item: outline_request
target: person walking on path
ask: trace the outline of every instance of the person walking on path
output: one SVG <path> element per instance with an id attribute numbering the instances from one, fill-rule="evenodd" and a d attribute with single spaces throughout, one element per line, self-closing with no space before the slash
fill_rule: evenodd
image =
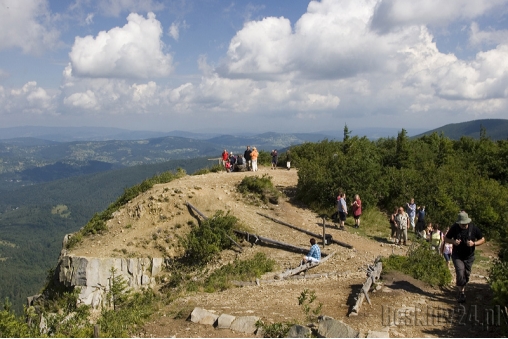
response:
<path id="1" fill-rule="evenodd" d="M 319 247 L 316 243 L 316 239 L 312 238 L 310 240 L 311 247 L 307 256 L 304 256 L 302 260 L 302 264 L 304 264 L 308 262 L 318 263 L 321 259 L 321 252 Z"/>
<path id="2" fill-rule="evenodd" d="M 416 206 L 414 198 L 411 198 L 411 199 L 410 203 L 406 203 L 407 211 L 407 215 L 408 213 L 411 228 L 414 233 L 415 231 L 415 222 L 416 210 Z"/>
<path id="3" fill-rule="evenodd" d="M 460 303 L 465 303 L 466 299 L 465 292 L 465 288 L 470 276 L 473 263 L 475 259 L 474 255 L 476 246 L 482 245 L 485 241 L 485 239 L 480 229 L 472 223 L 468 215 L 465 211 L 460 211 L 456 223 L 451 226 L 444 239 L 445 243 L 453 244 L 452 259 L 455 268 L 456 276 L 456 284 L 458 291 L 457 301 Z"/>
<path id="4" fill-rule="evenodd" d="M 347 217 L 347 213 L 346 194 L 341 192 L 340 192 L 338 197 L 337 204 L 338 215 L 340 223 L 340 229 L 344 231 L 344 225 Z"/>
<path id="5" fill-rule="evenodd" d="M 395 222 L 397 229 L 397 237 L 396 244 L 401 245 L 401 241 L 403 241 L 403 245 L 406 246 L 407 244 L 407 231 L 410 225 L 409 218 L 408 214 L 404 211 L 403 207 L 399 207 L 398 213 L 396 217 L 395 218 Z"/>
<path id="6" fill-rule="evenodd" d="M 354 198 L 354 200 L 352 204 L 351 203 L 353 215 L 355 221 L 355 225 L 354 228 L 359 228 L 360 226 L 360 217 L 362 213 L 362 203 L 358 194 L 356 194 Z"/>
<path id="7" fill-rule="evenodd" d="M 246 161 L 247 169 L 249 171 L 253 171 L 252 162 L 252 160 L 251 155 L 252 151 L 250 147 L 251 146 L 247 146 L 247 147 L 244 153 L 244 157 Z"/>
<path id="8" fill-rule="evenodd" d="M 252 167 L 252 171 L 257 171 L 258 169 L 257 161 L 259 154 L 256 147 L 253 147 L 253 148 L 250 154 Z"/>

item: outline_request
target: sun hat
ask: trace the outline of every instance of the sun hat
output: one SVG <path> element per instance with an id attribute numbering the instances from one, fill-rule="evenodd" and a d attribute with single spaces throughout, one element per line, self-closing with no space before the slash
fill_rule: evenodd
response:
<path id="1" fill-rule="evenodd" d="M 459 211 L 457 222 L 459 224 L 468 224 L 472 221 L 471 220 L 468 216 L 468 215 L 465 211 L 461 211 L 460 213 Z"/>

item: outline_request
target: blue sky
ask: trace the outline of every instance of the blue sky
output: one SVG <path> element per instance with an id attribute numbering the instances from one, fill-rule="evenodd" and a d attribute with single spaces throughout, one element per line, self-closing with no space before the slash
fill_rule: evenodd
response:
<path id="1" fill-rule="evenodd" d="M 508 118 L 508 0 L 327 0 L 317 1 L 283 0 L 246 1 L 190 0 L 161 1 L 151 0 L 83 0 L 63 1 L 31 0 L 0 0 L 0 126 L 105 126 L 141 130 L 171 131 L 176 130 L 225 132 L 314 132 L 326 130 L 341 130 L 346 123 L 351 130 L 365 127 L 434 128 L 447 124 L 486 118 Z"/>

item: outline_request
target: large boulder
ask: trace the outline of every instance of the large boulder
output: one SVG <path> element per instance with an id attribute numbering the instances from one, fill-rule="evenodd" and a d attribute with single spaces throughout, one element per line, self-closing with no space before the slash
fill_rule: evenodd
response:
<path id="1" fill-rule="evenodd" d="M 257 328 L 255 324 L 261 318 L 254 316 L 244 316 L 240 317 L 236 317 L 236 318 L 232 323 L 230 329 L 234 331 L 239 332 L 250 334 L 251 334 L 255 333 Z"/>
<path id="2" fill-rule="evenodd" d="M 191 313 L 191 319 L 190 319 L 192 322 L 207 325 L 214 325 L 217 320 L 219 316 L 211 312 L 199 307 L 196 307 Z"/>
<path id="3" fill-rule="evenodd" d="M 311 328 L 304 326 L 295 324 L 290 328 L 286 337 L 289 338 L 309 338 L 312 336 L 312 332 Z"/>
<path id="4" fill-rule="evenodd" d="M 237 317 L 230 315 L 226 314 L 222 314 L 218 317 L 217 322 L 217 328 L 222 329 L 227 329 L 231 328 L 231 325 L 236 318 Z"/>
<path id="5" fill-rule="evenodd" d="M 351 327 L 340 320 L 336 320 L 330 317 L 323 316 L 319 318 L 318 330 L 318 334 L 320 337 L 331 338 L 359 338 L 359 332 L 355 330 Z"/>

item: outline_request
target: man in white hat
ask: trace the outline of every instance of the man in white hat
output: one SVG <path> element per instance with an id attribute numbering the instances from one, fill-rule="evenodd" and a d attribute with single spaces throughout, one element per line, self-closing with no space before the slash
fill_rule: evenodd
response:
<path id="1" fill-rule="evenodd" d="M 461 211 L 458 215 L 457 222 L 450 228 L 445 237 L 445 242 L 448 243 L 453 244 L 452 259 L 456 273 L 456 285 L 458 289 L 458 302 L 463 304 L 466 300 L 465 293 L 465 287 L 469 279 L 473 263 L 475 259 L 474 255 L 475 247 L 483 244 L 485 240 L 480 229 L 473 224 L 465 211 Z"/>

